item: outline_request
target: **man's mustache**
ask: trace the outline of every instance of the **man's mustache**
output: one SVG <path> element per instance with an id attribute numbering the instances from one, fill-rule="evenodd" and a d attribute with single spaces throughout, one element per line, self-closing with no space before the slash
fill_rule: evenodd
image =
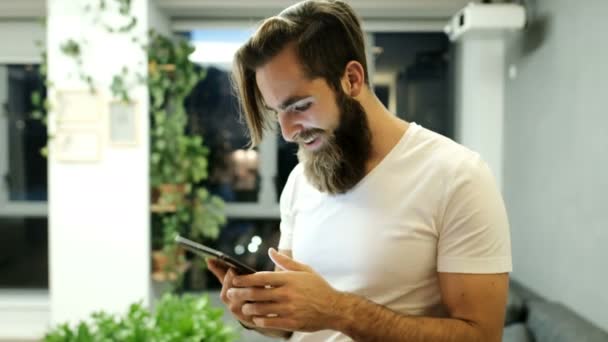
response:
<path id="1" fill-rule="evenodd" d="M 309 140 L 309 139 L 318 135 L 325 134 L 325 130 L 317 128 L 313 128 L 309 129 L 303 130 L 295 134 L 293 138 L 293 141 L 300 144 L 304 143 L 304 141 Z"/>

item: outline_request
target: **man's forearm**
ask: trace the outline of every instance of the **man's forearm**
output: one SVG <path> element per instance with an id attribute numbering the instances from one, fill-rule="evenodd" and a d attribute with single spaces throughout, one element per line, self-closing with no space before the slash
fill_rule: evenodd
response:
<path id="1" fill-rule="evenodd" d="M 344 294 L 338 311 L 344 315 L 337 319 L 335 329 L 357 341 L 371 342 L 376 341 L 439 342 L 485 342 L 490 341 L 483 338 L 480 330 L 472 323 L 457 319 L 408 316 L 398 313 L 358 296 L 350 294 Z"/>

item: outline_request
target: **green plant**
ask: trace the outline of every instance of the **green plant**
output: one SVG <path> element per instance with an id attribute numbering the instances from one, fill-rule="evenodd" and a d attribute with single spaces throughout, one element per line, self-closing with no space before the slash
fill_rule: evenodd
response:
<path id="1" fill-rule="evenodd" d="M 188 118 L 184 103 L 194 86 L 205 77 L 205 72 L 189 60 L 189 56 L 194 50 L 193 46 L 183 39 L 173 39 L 149 30 L 147 44 L 142 46 L 148 54 L 148 76 L 133 72 L 126 66 L 113 76 L 109 89 L 115 98 L 127 102 L 131 101 L 129 90 L 139 84 L 147 84 L 150 96 L 150 181 L 153 192 L 165 184 L 180 187 L 184 192 L 161 193 L 159 203 L 171 203 L 171 209 L 152 214 L 153 247 L 165 251 L 169 258 L 164 271 L 175 272 L 182 260 L 177 257 L 174 240 L 175 234 L 183 234 L 197 240 L 216 239 L 226 220 L 224 214 L 224 203 L 219 197 L 211 195 L 201 184 L 207 177 L 209 151 L 200 135 L 189 134 L 187 130 Z M 91 0 L 85 7 L 85 11 L 93 16 L 93 22 L 113 34 L 129 34 L 132 43 L 138 43 L 141 39 L 133 32 L 138 20 L 131 14 L 131 0 Z M 95 93 L 97 84 L 93 78 L 85 72 L 84 50 L 88 47 L 85 40 L 68 39 L 59 46 L 63 54 L 75 62 L 78 79 L 89 86 L 90 92 Z M 32 116 L 47 123 L 48 101 L 37 91 L 31 98 L 34 109 Z M 121 18 L 119 26 L 111 27 L 106 19 L 115 17 L 111 11 L 115 11 Z M 43 52 L 42 74 L 46 79 L 46 53 Z M 45 146 L 42 153 L 46 156 L 48 150 Z"/>
<path id="2" fill-rule="evenodd" d="M 148 86 L 150 97 L 151 137 L 150 174 L 152 187 L 157 188 L 167 185 L 180 186 L 183 192 L 161 193 L 159 202 L 174 204 L 174 210 L 160 214 L 158 219 L 153 221 L 162 226 L 152 230 L 158 232 L 156 239 L 162 241 L 163 248 L 168 255 L 175 255 L 174 239 L 176 234 L 186 235 L 196 240 L 215 239 L 219 234 L 221 226 L 225 223 L 224 203 L 219 197 L 211 195 L 200 183 L 208 177 L 208 159 L 209 151 L 200 135 L 187 134 L 188 118 L 184 104 L 185 99 L 191 92 L 194 86 L 205 77 L 205 73 L 189 60 L 189 56 L 195 49 L 185 40 L 174 40 L 151 31 L 149 35 L 148 56 L 149 65 Z M 169 262 L 167 267 L 172 271 L 179 265 Z"/>
<path id="3" fill-rule="evenodd" d="M 39 121 L 46 126 L 48 126 L 48 121 L 47 114 L 50 110 L 50 103 L 47 97 L 48 88 L 49 90 L 52 85 L 47 76 L 48 72 L 48 56 L 46 50 L 43 46 L 42 41 L 38 40 L 34 43 L 39 50 L 40 48 L 41 58 L 41 63 L 38 70 L 41 78 L 43 80 L 44 88 L 40 89 L 36 89 L 32 91 L 30 100 L 32 107 L 32 111 L 30 114 L 32 118 Z M 48 141 L 52 140 L 52 135 L 49 134 L 47 138 L 47 144 L 41 148 L 40 153 L 44 158 L 48 157 Z M 41 20 L 42 25 L 46 25 L 46 20 Z"/>
<path id="4" fill-rule="evenodd" d="M 235 340 L 237 336 L 233 329 L 222 322 L 223 310 L 210 306 L 208 296 L 179 295 L 165 294 L 157 304 L 154 312 L 150 312 L 140 302 L 131 305 L 126 314 L 121 316 L 101 311 L 92 314 L 89 320 L 80 322 L 75 325 L 63 324 L 57 326 L 47 333 L 45 337 L 45 342 L 99 342 L 103 341 L 130 342 L 165 342 L 200 341 L 226 342 Z"/>
<path id="5" fill-rule="evenodd" d="M 151 31 L 148 49 L 149 68 L 148 85 L 151 98 L 152 137 L 151 167 L 151 180 L 152 186 L 167 184 L 197 183 L 207 177 L 207 157 L 209 152 L 200 136 L 192 136 L 185 133 L 188 120 L 184 104 L 185 99 L 197 83 L 204 78 L 204 72 L 196 68 L 195 64 L 189 61 L 188 57 L 194 50 L 190 44 L 183 40 L 175 41 Z"/>

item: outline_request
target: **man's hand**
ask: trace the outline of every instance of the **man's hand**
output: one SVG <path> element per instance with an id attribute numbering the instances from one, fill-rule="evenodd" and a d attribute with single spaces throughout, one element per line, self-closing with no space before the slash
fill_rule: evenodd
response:
<path id="1" fill-rule="evenodd" d="M 339 314 L 335 311 L 336 304 L 340 299 L 342 294 L 331 287 L 322 277 L 309 267 L 275 251 L 274 249 L 270 249 L 269 254 L 274 263 L 284 272 L 260 272 L 250 275 L 234 276 L 232 280 L 233 287 L 227 290 L 227 297 L 236 303 L 243 303 L 242 312 L 245 316 L 252 316 L 252 322 L 259 327 L 269 328 L 292 331 L 315 331 L 333 328 L 332 324 L 339 318 Z"/>
<path id="2" fill-rule="evenodd" d="M 215 275 L 222 285 L 222 289 L 220 295 L 222 301 L 239 321 L 247 327 L 254 328 L 254 324 L 251 320 L 251 317 L 244 315 L 241 309 L 244 303 L 244 301 L 238 299 L 234 300 L 230 299 L 227 295 L 227 292 L 233 287 L 232 282 L 236 272 L 230 268 L 226 268 L 226 265 L 214 259 L 208 259 L 207 262 L 208 269 Z"/>

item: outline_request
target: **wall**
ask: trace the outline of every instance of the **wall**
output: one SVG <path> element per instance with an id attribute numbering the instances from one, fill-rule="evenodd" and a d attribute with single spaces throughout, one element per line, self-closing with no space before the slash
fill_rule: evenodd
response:
<path id="1" fill-rule="evenodd" d="M 606 104 L 608 84 L 608 40 L 606 40 L 608 4 L 605 0 L 588 0 L 583 3 L 566 0 L 539 0 L 532 25 L 511 44 L 507 65 L 512 64 L 517 68 L 518 76 L 506 84 L 505 144 L 504 157 L 504 193 L 511 221 L 514 264 L 514 278 L 551 299 L 561 301 L 592 321 L 608 330 L 608 220 L 608 110 Z"/>
<path id="2" fill-rule="evenodd" d="M 126 37 L 109 33 L 94 24 L 90 14 L 85 13 L 81 3 L 71 0 L 48 1 L 48 25 L 47 36 L 49 59 L 49 77 L 56 90 L 87 89 L 75 76 L 75 62 L 63 54 L 59 48 L 66 40 L 86 38 L 88 42 L 84 52 L 84 68 L 99 84 L 101 101 L 98 108 L 91 106 L 90 110 L 100 110 L 99 120 L 85 124 L 99 131 L 101 152 L 98 160 L 93 162 L 65 162 L 58 159 L 58 144 L 51 145 L 49 164 L 49 223 L 51 323 L 80 320 L 94 311 L 124 312 L 130 303 L 141 300 L 146 304 L 150 298 L 150 261 L 149 194 L 148 91 L 143 85 L 130 87 L 132 98 L 140 104 L 136 118 L 139 141 L 135 146 L 114 146 L 109 143 L 107 107 L 112 95 L 108 91 L 112 76 L 118 73 L 123 66 L 145 74 L 147 70 L 147 58 L 145 52 Z M 132 2 L 132 13 L 138 17 L 137 32 L 144 38 L 148 27 L 148 1 L 136 0 Z M 51 133 L 58 129 L 51 116 Z"/>
<path id="3" fill-rule="evenodd" d="M 0 19 L 0 64 L 9 63 L 18 63 L 22 64 L 33 63 L 40 63 L 40 53 L 41 49 L 36 46 L 35 42 L 40 41 L 43 45 L 45 41 L 45 31 L 42 23 L 32 20 L 4 20 Z"/>

